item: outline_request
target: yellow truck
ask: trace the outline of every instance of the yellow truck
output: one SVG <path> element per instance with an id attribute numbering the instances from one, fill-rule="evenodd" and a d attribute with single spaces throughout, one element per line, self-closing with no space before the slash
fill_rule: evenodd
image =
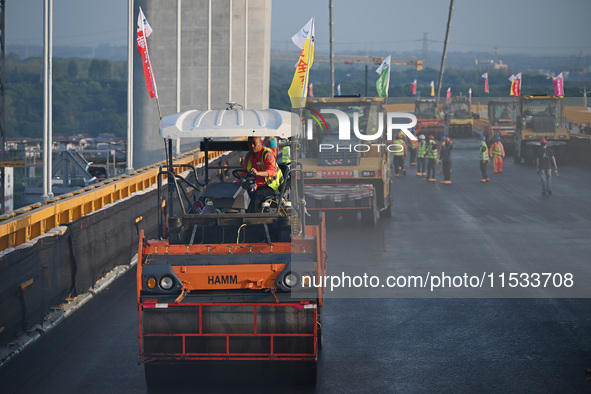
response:
<path id="1" fill-rule="evenodd" d="M 499 136 L 507 154 L 511 154 L 515 152 L 514 141 L 515 137 L 516 121 L 518 114 L 518 98 L 499 98 L 489 101 L 488 106 L 488 124 L 485 125 L 482 131 L 482 135 L 485 136 L 490 145 L 493 141 L 495 137 Z"/>
<path id="2" fill-rule="evenodd" d="M 473 121 L 472 107 L 469 99 L 463 96 L 451 97 L 451 102 L 446 106 L 445 121 L 448 136 L 452 137 L 469 137 L 472 135 Z"/>
<path id="3" fill-rule="evenodd" d="M 304 156 L 301 160 L 305 179 L 305 192 L 307 213 L 317 216 L 319 212 L 325 212 L 328 220 L 335 220 L 342 216 L 345 221 L 355 222 L 359 211 L 364 224 L 376 226 L 380 214 L 390 218 L 392 210 L 392 190 L 390 178 L 391 171 L 389 162 L 391 147 L 388 143 L 383 110 L 384 98 L 358 97 L 337 97 L 333 98 L 309 98 L 302 115 L 307 137 L 302 148 Z M 351 134 L 351 139 L 341 139 L 339 118 L 337 114 L 357 132 Z M 377 138 L 371 138 L 379 132 L 383 131 Z"/>
<path id="4" fill-rule="evenodd" d="M 533 163 L 540 149 L 540 142 L 543 138 L 547 140 L 547 146 L 552 149 L 558 161 L 564 161 L 567 156 L 567 142 L 570 137 L 563 118 L 563 97 L 539 95 L 533 96 L 522 96 L 519 100 L 519 114 L 517 118 L 514 142 L 515 153 L 514 157 L 515 163 Z"/>

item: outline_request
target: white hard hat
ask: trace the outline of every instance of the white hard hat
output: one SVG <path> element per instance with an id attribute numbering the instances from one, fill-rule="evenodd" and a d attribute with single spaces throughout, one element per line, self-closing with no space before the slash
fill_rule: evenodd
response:
<path id="1" fill-rule="evenodd" d="M 425 139 L 425 136 L 422 134 L 420 134 L 419 137 L 419 139 Z"/>

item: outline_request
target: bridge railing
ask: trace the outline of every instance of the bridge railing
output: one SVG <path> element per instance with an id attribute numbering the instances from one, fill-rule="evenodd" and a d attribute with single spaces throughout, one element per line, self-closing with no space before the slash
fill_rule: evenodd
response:
<path id="1" fill-rule="evenodd" d="M 58 196 L 44 205 L 40 203 L 35 204 L 18 209 L 6 215 L 0 216 L 0 251 L 26 243 L 32 239 L 49 232 L 53 228 L 67 224 L 117 201 L 127 197 L 133 193 L 144 190 L 156 183 L 159 166 L 165 164 L 161 162 L 142 169 L 132 174 L 108 179 L 104 181 L 70 193 Z M 183 154 L 175 163 L 179 164 L 190 164 L 196 166 L 205 162 L 204 153 L 196 150 Z M 209 152 L 210 159 L 218 156 L 223 152 Z M 177 174 L 181 172 L 180 168 L 176 170 Z"/>

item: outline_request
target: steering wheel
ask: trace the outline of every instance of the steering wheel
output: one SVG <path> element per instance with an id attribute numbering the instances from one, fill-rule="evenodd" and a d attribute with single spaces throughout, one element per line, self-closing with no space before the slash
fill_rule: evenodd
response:
<path id="1" fill-rule="evenodd" d="M 253 174 L 248 171 L 241 169 L 235 169 L 232 171 L 232 175 L 236 178 L 242 182 L 243 181 L 250 179 L 256 180 L 256 175 Z"/>

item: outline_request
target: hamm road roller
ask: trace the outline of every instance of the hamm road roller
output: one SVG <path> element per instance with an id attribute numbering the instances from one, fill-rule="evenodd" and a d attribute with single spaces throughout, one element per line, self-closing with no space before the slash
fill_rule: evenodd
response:
<path id="1" fill-rule="evenodd" d="M 147 239 L 142 231 L 140 235 L 137 276 L 137 295 L 139 314 L 139 351 L 148 386 L 217 384 L 223 384 L 231 380 L 240 382 L 255 378 L 259 384 L 274 377 L 280 383 L 315 385 L 318 354 L 321 344 L 323 286 L 320 279 L 325 273 L 325 237 L 324 220 L 317 226 L 306 225 L 301 165 L 297 164 L 297 129 L 300 123 L 298 115 L 278 110 L 245 110 L 231 102 L 225 110 L 194 110 L 163 117 L 160 123 L 160 133 L 167 145 L 167 164 L 161 167 L 158 176 L 158 195 L 159 235 L 157 239 Z M 283 177 L 277 190 L 264 201 L 260 210 L 251 213 L 248 209 L 253 183 L 251 173 L 243 170 L 244 153 L 248 152 L 247 136 L 264 138 L 273 137 L 291 142 L 291 159 L 279 164 Z M 206 160 L 202 168 L 190 168 L 176 176 L 172 155 L 173 141 L 179 138 L 198 138 Z M 208 157 L 210 152 L 221 152 L 221 159 L 210 163 Z M 234 179 L 219 174 L 232 174 Z"/>

